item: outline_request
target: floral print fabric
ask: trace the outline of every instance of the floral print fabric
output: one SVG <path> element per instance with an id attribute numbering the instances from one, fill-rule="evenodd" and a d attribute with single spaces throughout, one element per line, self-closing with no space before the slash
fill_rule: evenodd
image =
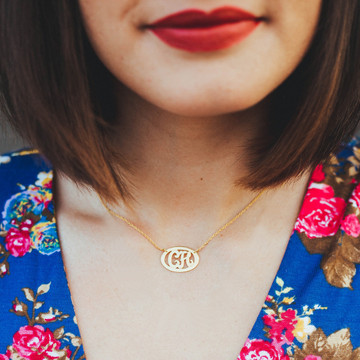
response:
<path id="1" fill-rule="evenodd" d="M 34 150 L 25 150 L 0 157 L 0 326 L 0 360 L 81 360 L 85 357 L 63 265 L 55 221 L 52 193 L 52 169 L 45 159 Z"/>
<path id="2" fill-rule="evenodd" d="M 239 355 L 237 360 L 268 360 L 272 359 L 281 360 L 360 360 L 360 278 L 356 274 L 357 266 L 360 262 L 360 176 L 359 172 L 360 158 L 360 139 L 354 139 L 326 164 L 319 164 L 313 172 L 291 237 L 277 274 L 255 324 Z"/>
<path id="3" fill-rule="evenodd" d="M 360 360 L 360 277 L 357 273 L 357 268 L 360 263 L 360 139 L 354 139 L 326 164 L 319 164 L 311 176 L 303 203 L 277 274 L 245 344 L 239 344 L 238 360 Z M 0 156 L 0 360 L 84 360 L 85 355 L 67 282 L 56 225 L 52 189 L 53 172 L 50 164 L 35 150 L 25 150 Z"/>

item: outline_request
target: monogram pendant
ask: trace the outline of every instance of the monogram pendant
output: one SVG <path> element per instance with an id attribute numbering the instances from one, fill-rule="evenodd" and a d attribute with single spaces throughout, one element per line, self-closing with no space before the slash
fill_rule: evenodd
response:
<path id="1" fill-rule="evenodd" d="M 174 272 L 185 272 L 193 270 L 199 263 L 200 258 L 197 252 L 187 247 L 177 246 L 166 249 L 163 253 L 161 257 L 161 262 L 164 267 L 168 270 Z"/>

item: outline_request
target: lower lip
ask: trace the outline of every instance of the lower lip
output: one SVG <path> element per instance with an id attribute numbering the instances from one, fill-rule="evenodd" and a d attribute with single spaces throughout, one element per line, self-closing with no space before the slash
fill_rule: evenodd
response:
<path id="1" fill-rule="evenodd" d="M 253 32 L 260 22 L 260 20 L 243 20 L 235 23 L 227 23 L 211 27 L 197 28 L 183 28 L 159 27 L 149 28 L 157 37 L 169 46 L 190 52 L 203 52 L 214 51 L 228 48 L 240 42 Z"/>

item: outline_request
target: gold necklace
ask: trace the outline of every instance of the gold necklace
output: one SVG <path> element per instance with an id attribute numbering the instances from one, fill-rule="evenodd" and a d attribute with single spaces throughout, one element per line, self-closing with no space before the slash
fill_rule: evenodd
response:
<path id="1" fill-rule="evenodd" d="M 161 264 L 168 270 L 174 272 L 185 272 L 193 270 L 199 263 L 200 259 L 198 253 L 215 237 L 222 231 L 226 229 L 230 225 L 247 211 L 260 197 L 263 194 L 264 190 L 262 190 L 236 215 L 229 221 L 221 227 L 212 235 L 209 238 L 205 243 L 196 250 L 183 246 L 177 246 L 166 249 L 158 247 L 153 240 L 133 223 L 124 217 L 118 214 L 111 209 L 109 207 L 104 201 L 100 195 L 98 194 L 99 199 L 109 214 L 122 220 L 148 240 L 154 247 L 163 252 L 161 256 Z"/>

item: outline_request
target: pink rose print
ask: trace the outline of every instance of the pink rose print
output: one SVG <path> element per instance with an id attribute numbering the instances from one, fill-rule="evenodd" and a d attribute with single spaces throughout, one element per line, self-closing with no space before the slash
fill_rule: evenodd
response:
<path id="1" fill-rule="evenodd" d="M 319 356 L 311 355 L 309 355 L 305 357 L 304 360 L 321 360 L 323 359 Z"/>
<path id="2" fill-rule="evenodd" d="M 274 315 L 264 315 L 262 319 L 264 324 L 270 327 L 269 332 L 271 339 L 279 343 L 283 343 L 286 342 L 290 344 L 293 342 L 294 338 L 293 331 L 297 322 L 296 315 L 296 311 L 292 309 L 288 309 L 280 314 L 279 318 Z M 285 334 L 282 333 L 285 331 Z"/>
<path id="3" fill-rule="evenodd" d="M 325 179 L 325 175 L 323 171 L 323 164 L 318 164 L 313 172 L 311 177 L 311 181 L 320 182 L 321 182 Z"/>
<path id="4" fill-rule="evenodd" d="M 334 197 L 334 191 L 330 185 L 312 183 L 309 187 L 308 191 L 306 195 L 298 218 L 295 225 L 295 231 L 304 232 L 310 239 L 336 235 L 335 234 L 338 229 L 345 210 L 346 204 L 345 200 L 339 197 Z"/>
<path id="5" fill-rule="evenodd" d="M 349 204 L 350 203 L 355 207 L 360 208 L 360 184 L 358 184 L 355 188 L 349 200 Z"/>
<path id="6" fill-rule="evenodd" d="M 26 360 L 41 360 L 45 359 L 54 360 L 58 359 L 63 355 L 60 349 L 61 341 L 56 340 L 52 332 L 48 329 L 45 330 L 43 327 L 38 325 L 32 326 L 27 325 L 27 326 L 22 327 L 14 334 L 13 341 L 13 348 L 18 354 L 18 355 Z M 66 349 L 66 354 L 69 359 L 71 353 L 70 349 Z"/>
<path id="7" fill-rule="evenodd" d="M 16 257 L 21 257 L 25 255 L 29 250 L 31 245 L 30 236 L 28 231 L 22 231 L 16 228 L 11 228 L 8 232 L 8 233 L 5 239 L 6 247 L 10 254 Z"/>
<path id="8" fill-rule="evenodd" d="M 238 360 L 289 360 L 289 358 L 286 354 L 284 357 L 284 353 L 281 347 L 278 349 L 271 344 L 270 342 L 259 339 L 247 339 L 237 359 Z"/>
<path id="9" fill-rule="evenodd" d="M 341 225 L 341 229 L 345 231 L 346 234 L 353 237 L 358 237 L 360 234 L 360 224 L 358 219 L 356 215 L 355 214 L 351 214 L 351 215 L 346 216 Z"/>
<path id="10" fill-rule="evenodd" d="M 0 354 L 0 360 L 10 360 L 8 356 L 3 354 Z"/>

